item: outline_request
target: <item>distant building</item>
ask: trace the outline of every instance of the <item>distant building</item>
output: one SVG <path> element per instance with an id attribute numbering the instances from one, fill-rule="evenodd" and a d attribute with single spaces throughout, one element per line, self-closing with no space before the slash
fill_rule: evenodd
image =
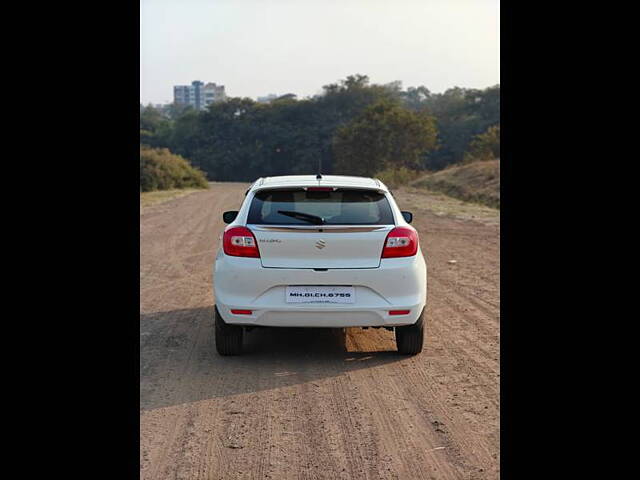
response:
<path id="1" fill-rule="evenodd" d="M 190 105 L 197 110 L 203 110 L 211 104 L 217 102 L 222 101 L 226 99 L 225 87 L 222 85 L 219 86 L 214 83 L 207 83 L 206 85 L 200 81 L 193 81 L 191 85 L 181 86 L 174 86 L 174 103 L 177 105 Z"/>
<path id="2" fill-rule="evenodd" d="M 274 94 L 268 94 L 270 95 L 259 97 L 257 97 L 257 102 L 260 103 L 268 103 L 278 98 L 278 95 Z"/>

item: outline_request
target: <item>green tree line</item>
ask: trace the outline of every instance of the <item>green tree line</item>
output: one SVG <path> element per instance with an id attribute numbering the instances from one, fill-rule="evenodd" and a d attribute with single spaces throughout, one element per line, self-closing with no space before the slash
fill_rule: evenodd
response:
<path id="1" fill-rule="evenodd" d="M 321 163 L 323 173 L 372 175 L 379 171 L 397 167 L 435 170 L 463 161 L 473 139 L 499 123 L 499 85 L 482 90 L 453 88 L 439 94 L 433 94 L 425 87 L 403 89 L 400 82 L 383 85 L 371 84 L 367 76 L 358 74 L 322 88 L 322 93 L 311 98 L 298 99 L 292 94 L 284 95 L 266 105 L 247 98 L 230 98 L 224 102 L 213 104 L 205 111 L 172 107 L 167 116 L 152 107 L 140 107 L 140 142 L 150 147 L 165 148 L 189 160 L 193 166 L 205 172 L 210 180 L 229 181 L 249 181 L 261 176 L 315 173 Z"/>

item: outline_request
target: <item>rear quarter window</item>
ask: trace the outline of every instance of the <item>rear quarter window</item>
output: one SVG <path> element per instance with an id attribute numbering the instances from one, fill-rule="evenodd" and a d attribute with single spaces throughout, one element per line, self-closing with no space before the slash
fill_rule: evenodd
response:
<path id="1" fill-rule="evenodd" d="M 393 225 L 394 221 L 391 208 L 385 195 L 374 190 L 346 189 L 338 189 L 334 191 L 306 191 L 302 189 L 259 190 L 252 200 L 248 215 L 247 223 L 251 224 L 274 225 L 309 225 L 313 224 L 334 225 Z"/>

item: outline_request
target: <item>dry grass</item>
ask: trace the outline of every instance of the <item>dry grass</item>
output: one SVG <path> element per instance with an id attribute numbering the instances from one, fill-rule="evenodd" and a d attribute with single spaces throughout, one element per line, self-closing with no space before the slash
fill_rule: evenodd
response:
<path id="1" fill-rule="evenodd" d="M 410 184 L 413 187 L 426 188 L 432 191 L 437 191 L 465 201 L 477 203 L 499 209 L 500 205 L 500 160 L 491 160 L 455 166 L 425 176 Z"/>
<path id="2" fill-rule="evenodd" d="M 486 206 L 457 199 L 438 192 L 431 191 L 423 187 L 418 188 L 406 186 L 397 190 L 394 194 L 399 206 L 403 210 L 411 211 L 416 215 L 420 215 L 422 212 L 429 211 L 438 216 L 454 218 L 465 220 L 473 220 L 488 225 L 500 225 L 500 210 Z"/>
<path id="3" fill-rule="evenodd" d="M 169 190 L 162 190 L 147 192 L 141 192 L 140 197 L 140 207 L 141 211 L 147 207 L 165 202 L 170 200 L 188 195 L 197 192 L 202 192 L 202 189 L 173 189 Z"/>
<path id="4" fill-rule="evenodd" d="M 403 167 L 391 168 L 378 172 L 374 177 L 381 181 L 389 188 L 394 189 L 407 184 L 416 179 L 422 172 Z"/>

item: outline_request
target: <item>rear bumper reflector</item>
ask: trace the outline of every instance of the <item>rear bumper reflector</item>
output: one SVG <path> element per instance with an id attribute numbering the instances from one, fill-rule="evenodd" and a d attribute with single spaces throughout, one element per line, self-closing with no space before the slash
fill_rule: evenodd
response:
<path id="1" fill-rule="evenodd" d="M 390 312 L 389 310 L 389 315 L 405 315 L 410 313 L 410 310 L 391 310 Z"/>
<path id="2" fill-rule="evenodd" d="M 250 315 L 252 314 L 252 310 L 241 310 L 231 309 L 231 313 L 237 315 Z"/>

